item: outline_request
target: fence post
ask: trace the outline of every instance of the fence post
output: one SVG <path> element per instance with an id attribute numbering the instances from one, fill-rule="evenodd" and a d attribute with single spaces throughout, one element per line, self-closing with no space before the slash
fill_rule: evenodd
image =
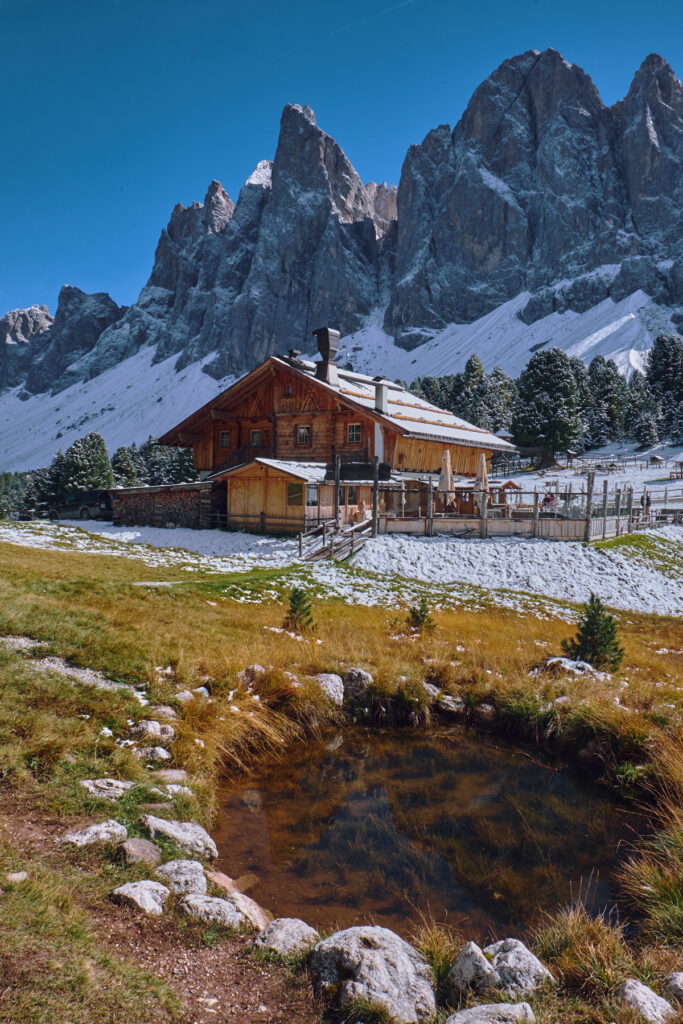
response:
<path id="1" fill-rule="evenodd" d="M 484 539 L 487 535 L 487 514 L 488 494 L 483 488 L 479 493 L 480 526 L 480 538 Z"/>
<path id="2" fill-rule="evenodd" d="M 587 475 L 586 517 L 585 525 L 584 540 L 587 544 L 591 538 L 592 512 L 592 507 L 595 473 L 594 471 L 590 471 Z"/>
<path id="3" fill-rule="evenodd" d="M 372 519 L 371 536 L 376 538 L 378 530 L 378 502 L 379 480 L 379 456 L 375 456 L 373 466 L 373 485 L 372 508 Z"/>
<path id="4" fill-rule="evenodd" d="M 303 532 L 299 532 L 299 557 L 301 558 L 303 555 Z"/>
<path id="5" fill-rule="evenodd" d="M 428 482 L 427 514 L 428 520 L 428 536 L 433 537 L 433 495 L 432 482 L 430 478 Z"/>
<path id="6" fill-rule="evenodd" d="M 540 512 L 539 499 L 539 495 L 537 491 L 534 491 L 534 502 L 533 523 L 533 527 L 532 536 L 536 539 L 538 536 L 539 512 Z"/>
<path id="7" fill-rule="evenodd" d="M 616 537 L 620 536 L 620 532 L 621 500 L 621 490 L 619 487 L 616 491 Z"/>
<path id="8" fill-rule="evenodd" d="M 334 517 L 337 521 L 339 517 L 339 500 L 340 478 L 341 457 L 337 454 L 335 457 L 334 470 Z"/>
<path id="9" fill-rule="evenodd" d="M 628 533 L 632 532 L 633 502 L 633 487 L 631 486 L 627 492 L 627 514 L 628 518 L 627 525 L 627 531 Z"/>
<path id="10" fill-rule="evenodd" d="M 608 502 L 608 482 L 606 477 L 603 483 L 603 493 L 602 516 L 603 521 L 602 526 L 602 539 L 606 539 L 606 522 Z"/>

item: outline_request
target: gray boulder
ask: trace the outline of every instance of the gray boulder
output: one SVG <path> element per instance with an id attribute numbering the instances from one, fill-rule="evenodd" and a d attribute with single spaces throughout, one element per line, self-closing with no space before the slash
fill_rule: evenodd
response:
<path id="1" fill-rule="evenodd" d="M 220 898 L 197 894 L 187 894 L 178 905 L 179 911 L 196 921 L 208 924 L 217 924 L 227 928 L 246 930 L 261 930 L 267 922 L 267 916 L 263 924 L 251 905 L 259 906 L 239 892 L 225 898 Z M 255 919 L 260 922 L 255 925 Z"/>
<path id="2" fill-rule="evenodd" d="M 412 1024 L 429 1021 L 437 1013 L 430 967 L 425 959 L 396 934 L 382 927 L 362 926 L 340 931 L 318 943 L 313 949 L 309 963 L 309 968 L 315 993 L 328 1000 L 333 999 L 343 1009 L 359 999 L 365 999 L 384 1008 L 399 1024 Z"/>
<path id="3" fill-rule="evenodd" d="M 448 717 L 452 717 L 459 718 L 465 715 L 466 709 L 465 701 L 461 698 L 455 697 L 450 694 L 442 692 L 435 706 L 438 712 Z"/>
<path id="4" fill-rule="evenodd" d="M 157 845 L 145 839 L 136 837 L 125 840 L 118 848 L 119 851 L 127 865 L 141 864 L 145 864 L 153 868 L 160 864 L 162 860 L 162 851 Z"/>
<path id="5" fill-rule="evenodd" d="M 468 942 L 459 952 L 446 978 L 446 991 L 452 1003 L 463 996 L 471 989 L 478 994 L 500 987 L 500 979 L 491 964 L 478 945 L 473 942 Z"/>
<path id="6" fill-rule="evenodd" d="M 157 875 L 162 878 L 171 891 L 177 894 L 195 893 L 206 894 L 207 884 L 203 866 L 200 862 L 191 860 L 173 860 L 167 862 L 157 869 Z"/>
<path id="7" fill-rule="evenodd" d="M 169 821 L 147 813 L 142 818 L 142 823 L 148 830 L 152 838 L 160 835 L 172 840 L 186 852 L 207 859 L 218 857 L 218 850 L 210 835 L 200 826 L 192 822 Z"/>
<path id="8" fill-rule="evenodd" d="M 140 760 L 159 761 L 171 760 L 172 756 L 166 749 L 160 746 L 144 747 L 132 750 L 133 754 Z"/>
<path id="9" fill-rule="evenodd" d="M 634 1009 L 650 1024 L 663 1024 L 675 1014 L 675 1010 L 669 1002 L 656 994 L 653 990 L 636 979 L 627 979 L 616 990 L 615 996 L 618 1001 Z"/>
<path id="10" fill-rule="evenodd" d="M 663 988 L 664 993 L 668 998 L 683 1002 L 683 972 L 675 972 L 670 974 L 665 978 Z"/>
<path id="11" fill-rule="evenodd" d="M 434 705 L 439 699 L 441 692 L 438 687 L 425 681 L 422 681 L 422 687 L 430 705 Z"/>
<path id="12" fill-rule="evenodd" d="M 351 667 L 345 673 L 343 682 L 344 690 L 344 696 L 347 700 L 356 701 L 360 701 L 364 699 L 368 689 L 373 683 L 373 678 L 371 674 L 364 670 L 357 667 Z"/>
<path id="13" fill-rule="evenodd" d="M 107 820 L 74 832 L 67 832 L 61 842 L 78 847 L 83 847 L 94 844 L 117 843 L 127 839 L 127 828 L 114 820 Z"/>
<path id="14" fill-rule="evenodd" d="M 132 781 L 121 780 L 106 778 L 91 780 L 80 780 L 80 784 L 90 795 L 110 801 L 114 802 L 135 785 Z"/>
<path id="15" fill-rule="evenodd" d="M 495 943 L 485 948 L 484 952 L 492 957 L 492 966 L 500 980 L 500 986 L 504 994 L 509 997 L 517 997 L 533 993 L 543 983 L 556 983 L 550 972 L 532 952 L 519 940 L 509 938 Z"/>
<path id="16" fill-rule="evenodd" d="M 518 1024 L 518 1022 L 526 1022 L 526 1024 L 534 1024 L 535 1018 L 531 1006 L 526 1002 L 506 1003 L 482 1004 L 459 1012 L 448 1017 L 445 1024 Z"/>
<path id="17" fill-rule="evenodd" d="M 313 677 L 330 701 L 339 706 L 343 705 L 344 695 L 344 684 L 342 679 L 339 675 L 331 673 L 322 673 Z"/>
<path id="18" fill-rule="evenodd" d="M 279 918 L 270 922 L 254 941 L 255 946 L 273 951 L 285 956 L 299 953 L 311 948 L 320 938 L 319 933 L 300 919 L 288 918 Z"/>
<path id="19" fill-rule="evenodd" d="M 167 768 L 158 770 L 153 773 L 156 779 L 164 783 L 179 784 L 186 782 L 188 777 L 187 772 L 183 769 L 171 769 Z"/>
<path id="20" fill-rule="evenodd" d="M 113 901 L 121 905 L 129 906 L 135 909 L 139 909 L 153 916 L 159 916 L 163 913 L 164 905 L 170 893 L 167 887 L 159 883 L 148 880 L 127 883 L 115 889 L 112 895 Z"/>

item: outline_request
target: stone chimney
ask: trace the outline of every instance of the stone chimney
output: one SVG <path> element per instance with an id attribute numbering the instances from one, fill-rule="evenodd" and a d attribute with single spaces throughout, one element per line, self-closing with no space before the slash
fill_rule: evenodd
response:
<path id="1" fill-rule="evenodd" d="M 339 350 L 340 340 L 340 332 L 325 326 L 312 332 L 316 338 L 322 361 L 316 364 L 316 378 L 337 387 L 339 382 L 337 366 L 333 362 Z"/>
<path id="2" fill-rule="evenodd" d="M 375 411 L 388 415 L 388 400 L 389 382 L 381 377 L 374 378 L 375 390 Z"/>

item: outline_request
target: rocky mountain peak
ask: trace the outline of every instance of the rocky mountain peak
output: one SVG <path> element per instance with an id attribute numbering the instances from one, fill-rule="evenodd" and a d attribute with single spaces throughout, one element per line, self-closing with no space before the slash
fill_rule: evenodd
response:
<path id="1" fill-rule="evenodd" d="M 53 319 L 46 305 L 32 305 L 31 307 L 9 311 L 0 318 L 0 389 L 16 386 L 24 381 L 33 355 L 32 349 L 52 327 Z"/>
<path id="2" fill-rule="evenodd" d="M 209 186 L 204 200 L 202 217 L 202 221 L 207 231 L 211 233 L 218 233 L 224 230 L 233 215 L 235 206 L 230 197 L 223 187 L 221 183 L 214 179 Z"/>

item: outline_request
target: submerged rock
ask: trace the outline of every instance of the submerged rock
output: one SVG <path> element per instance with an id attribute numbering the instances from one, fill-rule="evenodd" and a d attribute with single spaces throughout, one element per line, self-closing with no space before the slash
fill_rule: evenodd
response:
<path id="1" fill-rule="evenodd" d="M 210 835 L 200 825 L 190 822 L 169 821 L 147 813 L 142 818 L 142 823 L 149 831 L 152 838 L 159 834 L 174 841 L 186 852 L 199 856 L 205 859 L 211 859 L 218 856 L 218 850 Z"/>
<path id="2" fill-rule="evenodd" d="M 127 839 L 127 828 L 114 820 L 108 820 L 87 827 L 78 831 L 66 833 L 61 841 L 77 847 L 82 847 L 94 844 L 103 843 L 119 842 Z"/>
<path id="3" fill-rule="evenodd" d="M 550 972 L 532 952 L 519 940 L 508 938 L 486 947 L 484 952 L 492 957 L 492 966 L 500 981 L 500 987 L 506 996 L 518 996 L 532 993 L 545 982 L 555 984 L 555 980 Z"/>
<path id="4" fill-rule="evenodd" d="M 160 883 L 148 880 L 127 883 L 117 888 L 112 895 L 114 902 L 141 910 L 148 914 L 159 917 L 163 912 L 164 905 L 170 894 L 169 889 Z"/>
<path id="5" fill-rule="evenodd" d="M 412 1024 L 429 1021 L 437 1013 L 430 968 L 425 958 L 396 934 L 385 928 L 373 926 L 360 926 L 340 931 L 318 943 L 313 949 L 309 963 L 314 990 L 318 996 L 335 1000 L 342 1009 L 360 999 L 365 999 L 382 1007 L 400 1024 Z"/>
<path id="6" fill-rule="evenodd" d="M 499 1003 L 478 1005 L 454 1014 L 448 1017 L 445 1024 L 518 1024 L 518 1022 L 526 1022 L 526 1024 L 534 1024 L 535 1018 L 530 1005 L 526 1002 L 519 1003 Z"/>
<path id="7" fill-rule="evenodd" d="M 656 994 L 653 990 L 636 979 L 627 979 L 617 989 L 615 995 L 618 1001 L 632 1008 L 642 1015 L 651 1024 L 662 1024 L 675 1014 L 675 1010 L 669 1002 Z"/>
<path id="8" fill-rule="evenodd" d="M 319 933 L 300 919 L 290 918 L 278 918 L 268 924 L 258 937 L 254 941 L 254 945 L 276 952 L 282 955 L 290 955 L 302 952 L 312 947 L 320 938 Z"/>
<path id="9" fill-rule="evenodd" d="M 207 884 L 203 866 L 200 862 L 191 860 L 173 860 L 167 862 L 157 869 L 157 875 L 162 878 L 171 891 L 177 894 L 195 893 L 206 894 Z"/>

